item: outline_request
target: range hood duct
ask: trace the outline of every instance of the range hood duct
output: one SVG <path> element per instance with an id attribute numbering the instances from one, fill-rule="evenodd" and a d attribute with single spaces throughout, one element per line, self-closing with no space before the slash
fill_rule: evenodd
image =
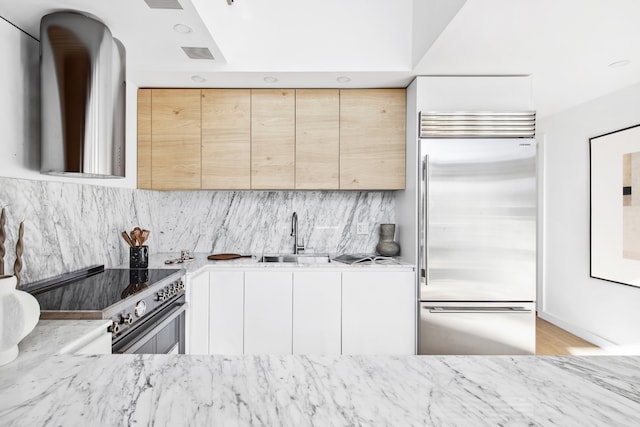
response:
<path id="1" fill-rule="evenodd" d="M 41 46 L 41 56 L 40 60 L 42 136 L 41 173 L 57 175 L 97 178 L 120 178 L 125 176 L 125 53 L 122 44 L 112 37 L 110 30 L 102 23 L 89 17 L 74 12 L 56 12 L 43 17 L 40 24 Z"/>

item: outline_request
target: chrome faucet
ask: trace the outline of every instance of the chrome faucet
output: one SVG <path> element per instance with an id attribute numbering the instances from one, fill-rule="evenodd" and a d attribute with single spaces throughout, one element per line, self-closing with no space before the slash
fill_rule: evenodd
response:
<path id="1" fill-rule="evenodd" d="M 291 232 L 290 236 L 294 237 L 293 253 L 298 255 L 300 251 L 304 251 L 305 247 L 304 246 L 304 239 L 301 239 L 302 243 L 298 245 L 298 217 L 296 212 L 294 212 L 291 219 Z"/>

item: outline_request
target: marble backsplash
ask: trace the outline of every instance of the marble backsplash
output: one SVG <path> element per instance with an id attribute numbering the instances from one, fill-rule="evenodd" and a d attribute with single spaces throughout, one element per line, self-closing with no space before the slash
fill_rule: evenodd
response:
<path id="1" fill-rule="evenodd" d="M 299 220 L 299 234 L 309 252 L 373 252 L 378 239 L 378 223 L 395 222 L 393 192 L 286 191 L 272 192 L 250 191 L 202 191 L 162 192 L 43 181 L 35 181 L 0 177 L 0 208 L 7 207 L 5 271 L 12 272 L 15 258 L 15 244 L 20 221 L 25 220 L 25 229 L 22 280 L 28 283 L 92 265 L 103 264 L 108 268 L 128 261 L 128 247 L 120 235 L 121 230 L 129 230 L 137 225 L 152 230 L 148 243 L 151 253 L 176 252 L 186 249 L 194 252 L 260 254 L 292 251 L 293 239 L 290 235 L 292 213 L 296 210 Z M 368 235 L 356 235 L 356 225 L 359 221 L 369 226 Z"/>

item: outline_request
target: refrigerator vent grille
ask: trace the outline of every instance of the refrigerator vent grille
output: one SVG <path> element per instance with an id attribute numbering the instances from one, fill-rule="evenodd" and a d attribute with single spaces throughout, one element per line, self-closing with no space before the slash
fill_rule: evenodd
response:
<path id="1" fill-rule="evenodd" d="M 430 112 L 420 112 L 419 120 L 420 124 L 419 137 L 424 138 L 533 138 L 535 134 L 535 111 L 509 112 Z"/>

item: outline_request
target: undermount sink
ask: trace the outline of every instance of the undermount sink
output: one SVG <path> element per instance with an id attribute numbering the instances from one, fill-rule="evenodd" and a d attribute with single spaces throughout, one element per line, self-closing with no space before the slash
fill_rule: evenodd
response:
<path id="1" fill-rule="evenodd" d="M 258 262 L 267 263 L 286 263 L 309 264 L 321 264 L 330 263 L 330 259 L 329 255 L 313 254 L 300 254 L 296 255 L 292 254 L 288 254 L 286 255 L 265 255 L 258 259 Z"/>

